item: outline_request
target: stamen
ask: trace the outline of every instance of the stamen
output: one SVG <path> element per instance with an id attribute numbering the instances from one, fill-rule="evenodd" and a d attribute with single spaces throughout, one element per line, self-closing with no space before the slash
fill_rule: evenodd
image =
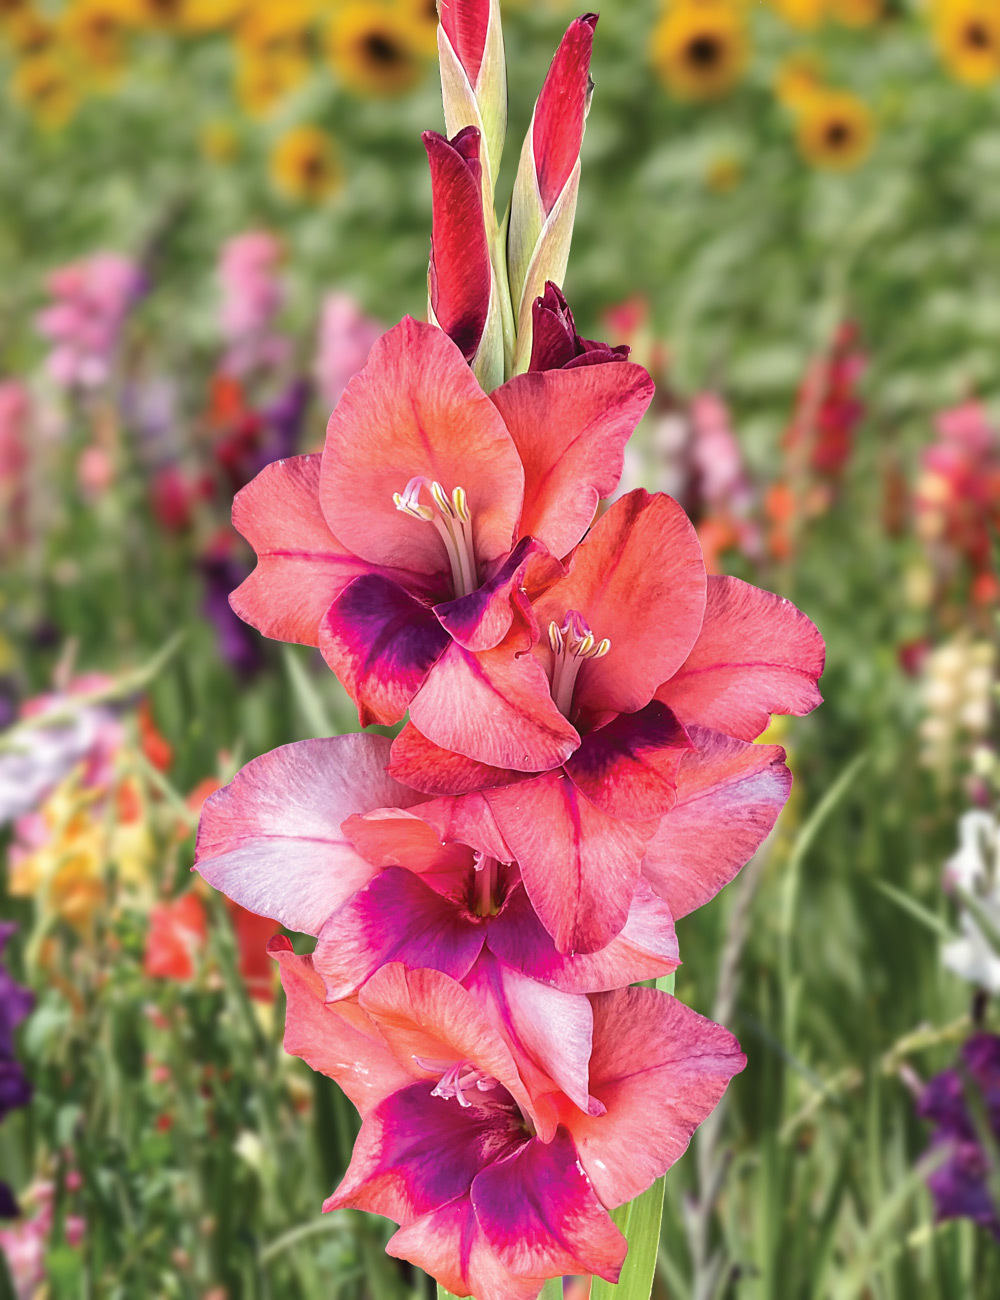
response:
<path id="1" fill-rule="evenodd" d="M 570 719 L 577 676 L 586 660 L 604 658 L 611 650 L 611 641 L 607 638 L 598 641 L 579 611 L 567 611 L 564 623 L 561 627 L 552 621 L 548 629 L 548 640 L 554 656 L 551 686 L 553 700 L 564 716 Z"/>
<path id="2" fill-rule="evenodd" d="M 425 522 L 433 523 L 446 548 L 456 597 L 467 596 L 478 588 L 478 578 L 471 519 L 466 491 L 457 486 L 450 496 L 440 483 L 418 476 L 409 482 L 402 493 L 393 493 L 393 501 L 397 509 L 412 518 Z M 434 507 L 420 503 L 421 488 L 426 488 L 434 503 Z"/>
<path id="3" fill-rule="evenodd" d="M 466 1090 L 473 1088 L 480 1092 L 489 1092 L 497 1087 L 497 1080 L 484 1072 L 467 1059 L 454 1062 L 432 1060 L 414 1054 L 413 1059 L 420 1068 L 431 1073 L 437 1073 L 441 1076 L 438 1082 L 432 1090 L 431 1095 L 447 1100 L 454 1098 L 464 1110 L 475 1103 L 466 1095 Z"/>

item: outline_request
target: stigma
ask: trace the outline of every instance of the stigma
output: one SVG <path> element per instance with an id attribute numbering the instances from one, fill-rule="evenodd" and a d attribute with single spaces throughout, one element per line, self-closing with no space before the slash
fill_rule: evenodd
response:
<path id="1" fill-rule="evenodd" d="M 451 1063 L 414 1056 L 414 1060 L 420 1068 L 432 1073 L 440 1073 L 440 1078 L 430 1095 L 447 1100 L 455 1099 L 464 1110 L 481 1100 L 475 1097 L 475 1093 L 489 1092 L 497 1087 L 497 1080 L 480 1069 L 467 1059 Z M 472 1099 L 465 1094 L 470 1091 L 474 1094 Z"/>
<path id="2" fill-rule="evenodd" d="M 450 495 L 438 482 L 418 476 L 410 480 L 403 492 L 393 493 L 393 501 L 397 509 L 411 518 L 434 525 L 446 548 L 456 597 L 468 596 L 479 587 L 474 547 L 471 515 L 465 490 L 461 487 L 455 487 Z M 421 502 L 421 490 L 426 490 L 433 504 Z"/>
<path id="3" fill-rule="evenodd" d="M 598 640 L 584 618 L 578 611 L 569 610 L 561 627 L 554 621 L 549 624 L 548 637 L 554 660 L 551 682 L 551 693 L 556 706 L 565 717 L 570 718 L 576 682 L 579 673 L 585 661 L 603 658 L 611 651 L 611 641 L 606 638 Z"/>

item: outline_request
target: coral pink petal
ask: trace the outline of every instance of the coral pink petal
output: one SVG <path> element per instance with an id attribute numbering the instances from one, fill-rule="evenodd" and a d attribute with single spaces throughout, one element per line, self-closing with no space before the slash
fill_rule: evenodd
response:
<path id="1" fill-rule="evenodd" d="M 490 949 L 505 966 L 516 969 L 532 979 L 570 993 L 586 993 L 602 991 L 668 975 L 680 964 L 671 910 L 644 879 L 639 881 L 624 929 L 608 945 L 593 954 L 561 955 L 533 909 L 522 886 L 517 886 L 501 913 L 490 922 L 487 940 Z"/>
<path id="2" fill-rule="evenodd" d="M 580 745 L 579 735 L 557 709 L 551 697 L 548 678 L 540 662 L 531 654 L 518 657 L 506 644 L 475 655 L 452 642 L 435 665 L 410 705 L 410 719 L 418 730 L 437 745 L 489 766 L 529 772 L 546 771 L 559 765 Z"/>
<path id="3" fill-rule="evenodd" d="M 433 525 L 397 510 L 392 499 L 416 477 L 439 483 L 449 494 L 458 486 L 465 490 L 471 518 L 476 557 L 481 566 L 509 553 L 523 500 L 523 471 L 515 448 L 501 417 L 475 379 L 459 348 L 437 327 L 407 318 L 375 343 L 365 368 L 351 380 L 328 425 L 320 483 L 320 499 L 325 517 L 340 542 L 373 564 L 406 568 L 433 575 L 450 573 L 444 543 Z"/>
<path id="4" fill-rule="evenodd" d="M 389 770 L 396 779 L 430 795 L 465 795 L 495 786 L 506 785 L 519 776 L 510 770 L 479 763 L 435 744 L 420 733 L 412 723 L 408 722 L 393 742 Z"/>
<path id="5" fill-rule="evenodd" d="M 395 809 L 379 809 L 370 813 L 349 817 L 342 825 L 343 833 L 364 858 L 380 869 L 392 866 L 405 866 L 409 872 L 446 872 L 473 867 L 473 853 L 467 842 L 446 842 L 460 837 L 442 835 L 437 827 L 441 812 L 436 807 L 430 820 L 424 817 L 425 805 L 417 805 L 410 811 Z"/>
<path id="6" fill-rule="evenodd" d="M 589 69 L 597 18 L 596 14 L 586 14 L 571 23 L 553 60 L 537 102 L 532 125 L 532 141 L 537 181 L 543 205 L 547 213 L 551 211 L 575 168 L 580 152 L 592 86 Z"/>
<path id="7" fill-rule="evenodd" d="M 582 1164 L 604 1204 L 613 1208 L 640 1195 L 683 1154 L 693 1133 L 716 1106 L 730 1080 L 747 1063 L 737 1041 L 726 1029 L 700 1016 L 670 996 L 651 989 L 631 988 L 594 995 L 594 1050 L 591 1062 L 591 1092 L 606 1106 L 607 1114 L 592 1117 L 565 1105 L 562 1117 L 574 1138 Z"/>
<path id="8" fill-rule="evenodd" d="M 532 639 L 537 639 L 537 629 L 533 628 L 532 610 L 524 594 L 529 567 L 532 580 L 538 589 L 543 589 L 563 575 L 564 570 L 541 543 L 526 536 L 518 544 L 493 577 L 472 594 L 436 606 L 435 613 L 442 626 L 459 645 L 470 651 L 483 651 L 494 648 L 504 640 L 514 621 L 516 608 L 529 626 L 520 649 L 529 650 Z"/>
<path id="9" fill-rule="evenodd" d="M 410 968 L 430 967 L 460 981 L 467 975 L 482 950 L 486 930 L 453 901 L 430 889 L 418 876 L 400 867 L 389 867 L 344 904 L 329 919 L 320 934 L 314 955 L 314 967 L 323 976 L 328 1000 L 336 1001 L 350 996 L 382 966 L 398 960 Z"/>
<path id="10" fill-rule="evenodd" d="M 372 566 L 343 547 L 330 531 L 319 505 L 320 456 L 296 457 L 271 463 L 236 495 L 233 506 L 233 526 L 250 542 L 259 557 L 255 570 L 231 596 L 231 605 L 241 619 L 273 639 L 317 646 L 320 624 L 331 603 L 353 579 L 372 571 Z M 386 571 L 388 578 L 411 577 L 402 573 Z M 415 584 L 422 578 L 413 574 Z"/>
<path id="11" fill-rule="evenodd" d="M 500 832 L 488 803 L 481 793 L 436 799 L 420 806 L 421 817 L 435 827 L 443 842 L 457 841 L 502 862 L 510 861 L 513 856 Z"/>
<path id="12" fill-rule="evenodd" d="M 485 794 L 498 826 L 519 865 L 527 893 L 541 921 L 562 953 L 591 953 L 607 945 L 625 926 L 640 872 L 639 867 L 646 842 L 656 827 L 656 822 L 623 822 L 607 816 L 582 795 L 561 771 Z"/>
<path id="13" fill-rule="evenodd" d="M 410 1261 L 432 1276 L 454 1296 L 475 1296 L 477 1300 L 536 1300 L 546 1279 L 516 1277 L 505 1268 L 487 1241 L 473 1211 L 470 1198 L 465 1196 L 403 1227 L 391 1238 L 386 1247 L 387 1254 Z"/>
<path id="14" fill-rule="evenodd" d="M 475 998 L 455 980 L 434 969 L 407 970 L 397 961 L 381 968 L 360 991 L 360 1003 L 382 1029 L 391 1049 L 404 1064 L 417 1056 L 429 1060 L 470 1061 L 485 1074 L 495 1079 L 530 1113 L 531 1103 L 521 1081 L 511 1052 Z"/>
<path id="15" fill-rule="evenodd" d="M 645 877 L 678 918 L 709 902 L 737 873 L 769 834 L 790 793 L 792 779 L 782 747 L 750 744 L 709 730 L 693 727 L 688 730 L 697 752 L 685 756 L 678 773 L 677 801 L 648 842 L 642 870 Z"/>
<path id="16" fill-rule="evenodd" d="M 284 1042 L 285 1052 L 302 1058 L 314 1070 L 335 1079 L 363 1116 L 375 1105 L 412 1082 L 415 1071 L 406 1069 L 390 1054 L 373 1023 L 354 1001 L 327 1006 L 323 981 L 313 968 L 311 956 L 296 956 L 287 938 L 280 936 L 271 941 L 268 950 L 278 962 L 287 1002 Z"/>
<path id="17" fill-rule="evenodd" d="M 433 1082 L 424 1080 L 398 1091 L 375 1107 L 365 1118 L 343 1181 L 323 1207 L 325 1211 L 350 1207 L 391 1218 L 404 1225 L 468 1193 L 476 1174 L 497 1154 L 515 1150 L 526 1139 L 516 1111 L 473 1105 L 465 1109 L 455 1101 L 432 1096 Z"/>
<path id="18" fill-rule="evenodd" d="M 589 1101 L 588 1085 L 593 1023 L 592 1009 L 587 998 L 547 986 L 512 969 L 506 968 L 486 953 L 472 968 L 463 982 L 481 1004 L 513 1052 L 521 1076 L 534 1098 L 560 1089 L 579 1107 L 587 1109 Z M 546 1142 L 554 1133 L 554 1125 L 546 1125 L 544 1115 L 540 1115 L 539 1134 Z"/>
<path id="19" fill-rule="evenodd" d="M 536 602 L 535 613 L 543 630 L 552 620 L 561 626 L 570 610 L 580 611 L 598 640 L 610 638 L 611 650 L 604 658 L 587 660 L 578 674 L 574 699 L 577 709 L 631 713 L 647 705 L 657 688 L 686 660 L 701 628 L 705 604 L 706 574 L 700 546 L 691 522 L 676 501 L 662 493 L 651 496 L 640 488 L 615 502 L 576 550 L 568 576 Z"/>
<path id="20" fill-rule="evenodd" d="M 451 640 L 429 607 L 401 586 L 371 573 L 352 582 L 328 609 L 320 625 L 319 646 L 324 658 L 357 705 L 362 727 L 374 723 L 391 725 L 402 719 L 411 700 Z"/>
<path id="21" fill-rule="evenodd" d="M 293 743 L 252 760 L 226 787 L 210 796 L 203 807 L 196 845 L 196 868 L 211 885 L 250 911 L 273 918 L 295 931 L 317 934 L 332 911 L 369 881 L 375 871 L 342 833 L 341 824 L 349 814 L 389 804 L 405 807 L 419 798 L 385 774 L 390 742 L 379 735 L 352 735 Z"/>
<path id="22" fill-rule="evenodd" d="M 771 713 L 805 715 L 822 701 L 816 682 L 824 670 L 825 644 L 813 622 L 788 600 L 731 577 L 713 577 L 709 579 L 704 625 L 687 661 L 657 690 L 656 697 L 673 709 L 684 723 L 692 722 L 750 741 L 767 728 Z"/>
<path id="23" fill-rule="evenodd" d="M 677 771 L 683 758 L 692 748 L 689 738 L 669 709 L 654 701 L 635 714 L 620 714 L 605 726 L 584 736 L 580 747 L 565 764 L 565 770 L 579 790 L 604 813 L 617 819 L 646 820 L 663 816 L 675 803 Z"/>
<path id="24" fill-rule="evenodd" d="M 524 465 L 525 479 L 524 505 L 519 532 L 540 539 L 556 557 L 565 557 L 590 528 L 600 499 L 612 495 L 622 477 L 624 446 L 648 407 L 655 389 L 652 380 L 642 367 L 628 362 L 571 371 L 552 371 L 519 375 L 493 392 L 492 400 L 502 415 Z"/>
<path id="25" fill-rule="evenodd" d="M 548 1145 L 536 1139 L 490 1165 L 477 1175 L 472 1185 L 472 1203 L 483 1232 L 504 1266 L 516 1275 L 560 1276 L 570 1274 L 593 1274 L 616 1283 L 626 1252 L 626 1241 L 599 1200 L 591 1181 L 581 1167 L 572 1138 L 562 1129 Z"/>

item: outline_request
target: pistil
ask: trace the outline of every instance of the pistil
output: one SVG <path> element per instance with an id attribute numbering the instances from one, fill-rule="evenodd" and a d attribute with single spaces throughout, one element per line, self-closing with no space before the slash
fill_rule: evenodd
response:
<path id="1" fill-rule="evenodd" d="M 576 681 L 580 671 L 586 661 L 605 657 L 611 649 L 611 642 L 606 637 L 599 642 L 579 611 L 567 611 L 564 622 L 561 627 L 554 621 L 549 624 L 548 636 L 554 659 L 551 682 L 551 693 L 556 706 L 565 717 L 571 718 Z"/>
<path id="2" fill-rule="evenodd" d="M 450 496 L 438 481 L 430 482 L 421 475 L 410 480 L 403 493 L 393 493 L 393 500 L 397 509 L 412 518 L 433 524 L 444 543 L 450 564 L 456 598 L 471 594 L 479 586 L 473 539 L 472 522 L 465 490 L 461 487 L 455 487 Z M 421 489 L 426 489 L 434 505 L 420 503 Z"/>
<path id="3" fill-rule="evenodd" d="M 497 899 L 497 888 L 499 876 L 499 864 L 497 858 L 477 852 L 475 859 L 474 911 L 478 916 L 486 918 L 496 915 L 499 910 Z"/>

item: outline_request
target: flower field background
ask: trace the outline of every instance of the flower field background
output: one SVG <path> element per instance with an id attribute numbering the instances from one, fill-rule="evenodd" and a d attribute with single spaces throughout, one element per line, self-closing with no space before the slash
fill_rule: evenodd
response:
<path id="1" fill-rule="evenodd" d="M 255 558 L 229 520 L 233 496 L 272 460 L 321 448 L 328 417 L 379 334 L 407 313 L 426 318 L 431 189 L 420 131 L 442 128 L 434 4 L 418 0 L 0 0 L 0 1035 L 0 1297 L 398 1299 L 432 1294 L 420 1270 L 383 1254 L 394 1225 L 350 1209 L 320 1212 L 347 1166 L 360 1121 L 338 1086 L 283 1051 L 284 997 L 267 944 L 281 928 L 216 895 L 191 869 L 201 804 L 247 761 L 284 743 L 356 730 L 357 712 L 315 650 L 266 640 L 229 609 Z M 623 488 L 670 492 L 694 519 L 711 573 L 731 573 L 789 598 L 816 623 L 828 644 L 822 707 L 805 718 L 777 718 L 763 738 L 788 749 L 796 785 L 773 833 L 732 885 L 679 925 L 678 999 L 737 1034 L 749 1063 L 669 1175 L 653 1295 L 663 1300 L 988 1297 L 1000 1294 L 1000 1069 L 992 995 L 1000 991 L 997 530 L 1000 519 L 1000 12 L 994 0 L 609 0 L 596 30 L 580 204 L 565 290 L 583 335 L 629 346 L 658 383 L 653 406 L 628 447 Z M 521 141 L 550 57 L 575 9 L 542 1 L 504 4 L 513 141 Z M 503 203 L 514 185 L 515 152 L 498 178 Z"/>

